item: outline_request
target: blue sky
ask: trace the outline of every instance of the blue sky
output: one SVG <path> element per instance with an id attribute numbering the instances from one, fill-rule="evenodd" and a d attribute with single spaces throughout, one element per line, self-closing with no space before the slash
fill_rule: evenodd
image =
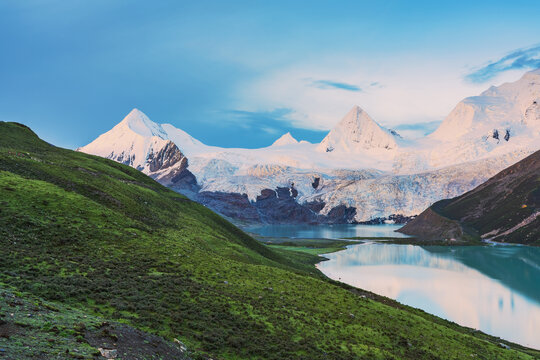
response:
<path id="1" fill-rule="evenodd" d="M 464 97 L 476 94 L 493 84 L 516 80 L 528 69 L 540 66 L 540 2 L 536 1 L 417 1 L 158 1 L 2 0 L 0 4 L 0 120 L 21 122 L 30 126 L 46 140 L 71 149 L 86 144 L 116 124 L 135 106 L 156 122 L 173 124 L 210 145 L 253 147 L 267 146 L 283 133 L 289 131 L 298 138 L 316 142 L 357 103 L 382 125 L 419 133 L 429 131 Z"/>

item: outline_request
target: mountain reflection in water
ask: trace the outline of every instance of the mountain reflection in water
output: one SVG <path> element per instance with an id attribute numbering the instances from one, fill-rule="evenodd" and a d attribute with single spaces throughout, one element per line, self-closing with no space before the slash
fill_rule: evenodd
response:
<path id="1" fill-rule="evenodd" d="M 462 325 L 475 328 L 496 336 L 531 347 L 540 349 L 540 275 L 540 248 L 519 246 L 451 247 L 434 246 L 424 247 L 408 245 L 376 244 L 352 245 L 347 250 L 326 255 L 330 260 L 318 264 L 319 269 L 329 277 L 397 300 L 402 303 L 419 308 Z"/>

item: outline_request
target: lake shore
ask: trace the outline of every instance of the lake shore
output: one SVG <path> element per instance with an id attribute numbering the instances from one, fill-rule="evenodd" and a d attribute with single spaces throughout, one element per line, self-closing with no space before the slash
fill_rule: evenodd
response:
<path id="1" fill-rule="evenodd" d="M 347 250 L 351 250 L 358 245 L 383 244 L 386 245 L 407 245 L 443 247 L 449 248 L 454 246 L 458 248 L 466 245 L 470 249 L 474 245 L 485 248 L 495 245 L 485 242 L 481 242 L 473 244 L 434 242 L 432 243 L 420 242 L 413 238 L 404 238 L 388 236 L 377 237 L 371 236 L 359 236 L 335 239 L 327 238 L 299 238 L 280 236 L 281 237 L 263 236 L 251 233 L 257 240 L 273 248 L 282 252 L 293 252 L 299 254 L 304 254 L 317 255 L 316 259 L 312 259 L 312 266 L 318 269 L 325 278 L 361 296 L 398 308 L 407 307 L 412 307 L 431 317 L 441 316 L 441 314 L 435 314 L 431 315 L 430 311 L 424 313 L 420 306 L 416 306 L 374 290 L 361 285 L 348 282 L 346 278 L 331 276 L 323 270 L 324 266 L 337 256 L 339 256 Z M 525 349 L 528 347 L 520 344 L 499 338 L 497 336 L 484 334 L 477 329 L 470 327 L 470 332 L 481 334 L 493 339 L 499 339 L 502 344 L 506 344 L 512 348 L 521 348 Z M 538 353 L 532 350 L 535 355 Z M 463 326 L 454 323 L 457 326 Z M 443 320 L 453 322 L 449 319 L 450 320 Z"/>

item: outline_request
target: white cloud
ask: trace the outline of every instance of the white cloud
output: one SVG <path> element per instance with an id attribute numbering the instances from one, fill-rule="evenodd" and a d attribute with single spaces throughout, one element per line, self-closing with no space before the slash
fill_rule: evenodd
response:
<path id="1" fill-rule="evenodd" d="M 464 81 L 463 77 L 466 70 L 449 59 L 444 62 L 430 62 L 426 58 L 422 64 L 415 58 L 389 58 L 383 61 L 335 61 L 324 59 L 315 64 L 298 64 L 276 69 L 266 73 L 246 84 L 242 84 L 236 95 L 238 102 L 235 107 L 251 111 L 266 111 L 279 108 L 286 108 L 295 110 L 287 116 L 295 126 L 323 130 L 331 129 L 348 111 L 354 105 L 358 105 L 368 112 L 376 121 L 385 126 L 394 127 L 398 125 L 442 120 L 464 97 L 476 95 L 485 90 L 488 86 Z M 325 79 L 348 84 L 355 84 L 364 91 L 355 92 L 328 88 L 323 89 L 312 86 L 305 79 Z M 509 80 L 516 80 L 522 73 L 509 72 L 501 75 L 493 81 L 494 86 Z"/>

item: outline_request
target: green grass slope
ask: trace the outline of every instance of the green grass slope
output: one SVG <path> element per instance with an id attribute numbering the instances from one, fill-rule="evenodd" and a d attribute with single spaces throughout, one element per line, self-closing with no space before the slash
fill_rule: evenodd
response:
<path id="1" fill-rule="evenodd" d="M 499 340 L 388 300 L 376 301 L 358 295 L 358 291 L 326 279 L 312 266 L 317 257 L 306 253 L 272 249 L 258 242 L 207 209 L 164 187 L 134 169 L 105 159 L 55 147 L 40 140 L 30 129 L 18 124 L 0 122 L 0 284 L 98 317 L 112 319 L 171 340 L 176 337 L 186 344 L 194 358 L 249 359 L 531 359 L 537 352 L 511 344 L 512 351 L 498 347 Z M 58 336 L 51 338 L 53 344 L 62 340 Z"/>
<path id="2" fill-rule="evenodd" d="M 184 345 L 176 342 L 166 340 L 155 335 L 145 333 L 128 325 L 107 321 L 102 318 L 90 315 L 78 309 L 73 309 L 57 303 L 44 300 L 31 295 L 11 290 L 0 284 L 0 359 L 28 359 L 51 360 L 82 359 L 102 359 L 100 349 L 115 350 L 119 359 L 138 359 L 157 360 L 164 359 L 187 360 L 189 356 Z"/>
<path id="3" fill-rule="evenodd" d="M 497 174 L 478 187 L 456 198 L 437 202 L 412 221 L 398 231 L 427 240 L 439 240 L 451 238 L 466 241 L 477 241 L 481 238 L 490 238 L 497 241 L 540 246 L 540 150 Z"/>

